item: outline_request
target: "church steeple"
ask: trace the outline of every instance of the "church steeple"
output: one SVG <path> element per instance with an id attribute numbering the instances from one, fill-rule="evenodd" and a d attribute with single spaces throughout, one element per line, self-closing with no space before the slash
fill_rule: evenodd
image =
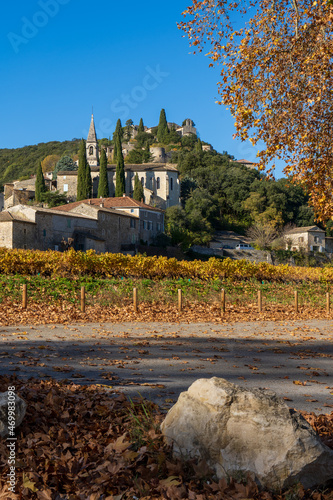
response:
<path id="1" fill-rule="evenodd" d="M 97 166 L 99 165 L 98 154 L 98 145 L 95 127 L 94 120 L 94 115 L 92 114 L 90 126 L 88 135 L 86 143 L 86 154 L 88 162 L 90 166 Z"/>

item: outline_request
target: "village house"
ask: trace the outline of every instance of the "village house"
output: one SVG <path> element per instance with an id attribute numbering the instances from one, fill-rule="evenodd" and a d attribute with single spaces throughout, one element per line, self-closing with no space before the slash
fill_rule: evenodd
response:
<path id="1" fill-rule="evenodd" d="M 234 160 L 235 163 L 238 163 L 244 166 L 245 166 L 250 169 L 257 169 L 256 164 L 248 160 L 244 159 L 239 159 L 241 160 Z"/>
<path id="2" fill-rule="evenodd" d="M 144 200 L 147 205 L 155 206 L 163 210 L 171 206 L 180 204 L 180 185 L 177 168 L 173 165 L 163 164 L 131 164 L 125 166 L 125 194 L 128 196 L 132 195 L 134 190 L 134 181 L 136 172 L 144 188 Z M 75 201 L 77 193 L 77 171 L 63 171 L 58 173 L 57 182 L 57 188 L 59 192 L 66 195 L 69 201 Z M 108 165 L 107 170 L 108 175 L 109 193 L 112 198 L 115 194 L 116 176 L 116 165 Z M 99 167 L 92 166 L 91 171 L 93 186 L 93 197 L 97 197 L 99 177 Z"/>
<path id="3" fill-rule="evenodd" d="M 23 205 L 19 205 L 0 213 L 0 246 L 8 248 L 20 248 L 46 250 L 61 250 L 69 245 L 76 249 L 84 251 L 92 249 L 98 252 L 118 252 L 135 253 L 135 246 L 139 241 L 139 224 L 137 216 L 124 211 L 108 209 L 97 206 L 92 206 L 86 212 L 84 206 L 77 212 L 68 212 L 63 210 L 51 209 Z"/>
<path id="4" fill-rule="evenodd" d="M 287 249 L 294 251 L 298 251 L 302 250 L 308 252 L 312 251 L 316 252 L 325 252 L 325 231 L 316 226 L 309 226 L 305 227 L 297 227 L 287 232 L 284 238 Z"/>
<path id="5" fill-rule="evenodd" d="M 96 209 L 110 211 L 114 213 L 124 213 L 133 217 L 131 224 L 137 229 L 137 240 L 130 243 L 136 243 L 143 242 L 147 244 L 153 243 L 156 237 L 164 231 L 164 211 L 150 206 L 144 203 L 135 200 L 126 196 L 122 197 L 104 198 L 95 198 L 71 203 L 54 208 L 51 210 L 62 211 L 68 213 L 78 213 L 90 216 L 94 213 Z"/>
<path id="6" fill-rule="evenodd" d="M 216 231 L 212 240 L 209 244 L 209 247 L 213 249 L 236 249 L 236 246 L 240 244 L 250 244 L 250 239 L 244 236 L 240 235 L 233 231 L 229 231 L 225 230 L 226 231 Z"/>
<path id="7" fill-rule="evenodd" d="M 4 183 L 4 200 L 3 207 L 6 211 L 6 209 L 16 205 L 23 204 L 21 205 L 27 204 L 35 199 L 35 188 L 36 176 L 32 176 L 31 178 L 21 181 L 17 180 L 10 183 Z M 46 174 L 44 176 L 46 186 L 49 190 L 54 192 L 56 189 L 55 185 L 57 184 L 52 179 L 52 175 L 51 177 Z"/>

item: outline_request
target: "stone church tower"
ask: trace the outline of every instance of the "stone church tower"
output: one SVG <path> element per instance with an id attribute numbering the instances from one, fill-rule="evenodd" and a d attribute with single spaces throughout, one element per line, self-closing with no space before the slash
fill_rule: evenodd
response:
<path id="1" fill-rule="evenodd" d="M 94 121 L 94 118 L 93 113 L 91 119 L 90 127 L 86 143 L 86 152 L 87 160 L 90 166 L 98 166 L 99 164 L 98 144 L 97 139 Z"/>

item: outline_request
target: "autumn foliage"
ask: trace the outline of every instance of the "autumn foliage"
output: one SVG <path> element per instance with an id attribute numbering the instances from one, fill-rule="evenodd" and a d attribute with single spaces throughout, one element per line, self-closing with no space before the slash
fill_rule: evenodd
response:
<path id="1" fill-rule="evenodd" d="M 327 500 L 332 499 L 332 490 L 327 488 L 313 491 L 305 491 L 300 485 L 286 492 L 271 493 L 259 490 L 255 482 L 248 478 L 223 480 L 218 480 L 203 461 L 174 459 L 170 449 L 164 442 L 158 424 L 165 418 L 157 406 L 145 400 L 130 401 L 122 394 L 107 386 L 93 385 L 89 386 L 51 380 L 47 381 L 32 379 L 24 382 L 14 377 L 2 377 L 0 379 L 0 390 L 5 391 L 9 385 L 15 385 L 18 395 L 28 401 L 27 412 L 22 424 L 17 428 L 17 461 L 16 466 L 17 482 L 20 498 L 44 500 L 54 500 L 62 498 L 85 500 L 167 499 L 172 500 L 184 498 L 202 500 L 246 499 L 281 500 L 296 498 Z M 333 446 L 333 415 L 303 414 L 328 446 Z M 0 499 L 18 498 L 8 492 L 6 482 L 8 449 L 7 442 L 3 437 L 0 441 L 1 472 L 0 483 Z"/>
<path id="2" fill-rule="evenodd" d="M 224 278 L 243 279 L 251 279 L 275 281 L 298 281 L 333 282 L 333 267 L 328 266 L 323 268 L 292 267 L 286 264 L 276 266 L 266 263 L 254 263 L 247 260 L 239 260 L 211 258 L 207 261 L 194 260 L 190 261 L 180 261 L 176 259 L 158 256 L 148 257 L 139 254 L 135 256 L 109 253 L 97 254 L 92 249 L 85 252 L 75 251 L 71 249 L 67 252 L 28 250 L 15 249 L 11 250 L 0 248 L 0 274 L 36 275 L 49 276 L 60 276 L 78 277 L 82 276 L 147 278 L 158 280 L 167 278 L 176 279 L 182 278 L 207 280 Z"/>
<path id="3" fill-rule="evenodd" d="M 220 103 L 229 107 L 235 119 L 236 137 L 250 141 L 260 147 L 258 167 L 265 170 L 270 162 L 280 159 L 286 161 L 285 173 L 308 188 L 311 200 L 319 220 L 325 220 L 333 216 L 332 178 L 333 174 L 332 124 L 333 86 L 332 58 L 333 50 L 332 30 L 333 12 L 332 2 L 324 0 L 301 0 L 285 1 L 254 0 L 246 3 L 237 0 L 195 0 L 183 14 L 186 19 L 178 25 L 188 35 L 191 47 L 200 52 L 208 45 L 208 55 L 213 62 L 209 65 L 219 64 L 221 73 L 219 85 Z"/>

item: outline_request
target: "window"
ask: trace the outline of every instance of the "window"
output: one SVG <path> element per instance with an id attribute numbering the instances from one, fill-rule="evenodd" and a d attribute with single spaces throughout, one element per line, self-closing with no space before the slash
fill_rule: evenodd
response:
<path id="1" fill-rule="evenodd" d="M 147 224 L 147 229 L 150 230 L 151 228 L 151 223 L 149 220 Z"/>
<path id="2" fill-rule="evenodd" d="M 144 179 L 142 176 L 141 181 L 142 186 L 144 186 Z"/>
<path id="3" fill-rule="evenodd" d="M 65 191 L 63 192 L 68 192 L 68 184 L 64 184 L 63 190 Z"/>
<path id="4" fill-rule="evenodd" d="M 151 230 L 153 230 L 153 222 L 151 220 Z"/>
<path id="5" fill-rule="evenodd" d="M 133 208 L 130 210 L 132 214 L 133 212 L 134 214 L 134 209 Z"/>
<path id="6" fill-rule="evenodd" d="M 317 236 L 314 237 L 314 242 L 317 243 L 319 242 L 319 237 Z"/>
<path id="7" fill-rule="evenodd" d="M 173 178 L 170 178 L 170 190 L 173 190 Z"/>
<path id="8" fill-rule="evenodd" d="M 94 153 L 93 146 L 90 146 L 89 149 L 89 154 L 91 157 Z"/>
<path id="9" fill-rule="evenodd" d="M 67 228 L 71 228 L 71 221 L 72 223 L 71 219 L 67 219 Z"/>
<path id="10" fill-rule="evenodd" d="M 156 182 L 156 189 L 159 190 L 160 188 L 160 179 L 161 178 L 157 177 Z"/>
<path id="11" fill-rule="evenodd" d="M 63 180 L 66 180 L 66 176 L 63 176 Z"/>
<path id="12" fill-rule="evenodd" d="M 299 237 L 299 241 L 300 243 L 304 242 L 304 237 Z"/>
<path id="13" fill-rule="evenodd" d="M 25 243 L 23 246 L 24 249 L 27 249 L 27 245 Z"/>
<path id="14" fill-rule="evenodd" d="M 24 234 L 26 234 L 26 229 L 24 229 Z"/>
<path id="15" fill-rule="evenodd" d="M 135 244 L 136 242 L 136 237 L 134 233 L 132 236 L 132 244 Z"/>
<path id="16" fill-rule="evenodd" d="M 146 223 L 144 220 L 142 224 L 143 229 L 146 229 Z"/>
<path id="17" fill-rule="evenodd" d="M 46 237 L 46 229 L 43 229 L 43 236 Z"/>
<path id="18" fill-rule="evenodd" d="M 161 224 L 159 223 L 157 223 L 157 231 L 160 231 L 161 229 Z"/>
<path id="19" fill-rule="evenodd" d="M 135 228 L 136 226 L 136 220 L 131 218 L 130 221 L 130 226 L 131 228 Z"/>

